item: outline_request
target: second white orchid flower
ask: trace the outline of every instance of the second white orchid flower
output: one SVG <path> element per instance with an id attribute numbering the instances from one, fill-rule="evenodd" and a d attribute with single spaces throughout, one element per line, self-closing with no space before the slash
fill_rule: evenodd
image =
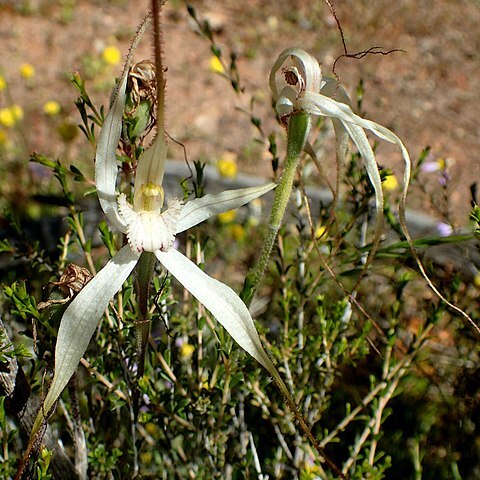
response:
<path id="1" fill-rule="evenodd" d="M 304 112 L 312 116 L 328 117 L 335 121 L 337 137 L 341 137 L 341 142 L 348 140 L 348 136 L 352 139 L 365 162 L 367 173 L 374 188 L 376 201 L 377 217 L 377 233 L 381 226 L 383 215 L 383 195 L 381 178 L 375 156 L 366 135 L 364 130 L 369 130 L 381 139 L 397 145 L 400 149 L 405 165 L 403 187 L 403 199 L 404 201 L 410 180 L 411 168 L 411 161 L 407 150 L 398 136 L 385 127 L 379 124 L 356 115 L 350 107 L 348 97 L 342 88 L 338 88 L 334 80 L 322 77 L 321 68 L 317 60 L 306 52 L 298 48 L 291 48 L 285 50 L 280 54 L 271 71 L 270 78 L 270 86 L 276 105 L 277 112 L 281 116 L 287 116 L 300 112 Z M 336 98 L 331 98 L 332 93 L 336 93 Z"/>
<path id="2" fill-rule="evenodd" d="M 381 179 L 374 153 L 364 130 L 369 130 L 382 139 L 395 144 L 399 147 L 405 163 L 403 189 L 400 204 L 400 221 L 408 239 L 404 216 L 404 210 L 406 195 L 410 179 L 411 161 L 407 150 L 399 138 L 388 129 L 372 121 L 364 119 L 354 113 L 349 105 L 349 99 L 346 93 L 334 80 L 323 78 L 318 61 L 302 49 L 296 48 L 288 48 L 281 53 L 272 68 L 269 79 L 270 86 L 278 115 L 286 126 L 288 135 L 286 153 L 282 174 L 276 193 L 270 219 L 269 230 L 258 263 L 249 273 L 245 282 L 242 297 L 248 305 L 254 295 L 267 264 L 291 194 L 294 178 L 302 151 L 307 151 L 316 161 L 316 154 L 308 141 L 309 132 L 313 117 L 318 116 L 331 118 L 334 125 L 337 144 L 337 159 L 342 160 L 346 157 L 349 137 L 353 140 L 365 163 L 366 170 L 375 191 L 376 213 L 376 224 L 373 242 L 367 262 L 371 261 L 379 244 L 382 230 L 384 202 Z M 316 162 L 320 169 L 322 165 Z"/>

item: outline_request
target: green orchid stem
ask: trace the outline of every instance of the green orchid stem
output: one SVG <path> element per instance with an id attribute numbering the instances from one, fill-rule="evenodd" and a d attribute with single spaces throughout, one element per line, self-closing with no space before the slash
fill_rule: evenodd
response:
<path id="1" fill-rule="evenodd" d="M 137 348 L 137 381 L 140 380 L 144 373 L 146 349 L 150 332 L 149 308 L 148 303 L 150 283 L 153 276 L 154 268 L 156 262 L 156 258 L 154 254 L 150 252 L 145 252 L 141 254 L 135 270 L 135 288 L 137 296 L 138 312 L 138 318 L 135 324 L 135 329 Z M 134 411 L 136 416 L 138 412 L 138 403 L 139 393 L 137 387 L 133 396 L 134 402 Z"/>
<path id="2" fill-rule="evenodd" d="M 310 115 L 300 112 L 290 116 L 288 127 L 287 148 L 283 171 L 278 185 L 275 190 L 275 196 L 271 212 L 268 230 L 259 259 L 256 265 L 249 273 L 246 278 L 241 296 L 247 306 L 251 303 L 269 261 L 274 244 L 285 213 L 288 202 L 290 197 L 297 168 L 300 159 L 300 155 L 304 148 L 310 127 Z"/>

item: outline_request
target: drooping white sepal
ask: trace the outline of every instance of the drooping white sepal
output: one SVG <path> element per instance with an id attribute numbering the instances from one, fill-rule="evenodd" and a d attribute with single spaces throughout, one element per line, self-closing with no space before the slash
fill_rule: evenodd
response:
<path id="1" fill-rule="evenodd" d="M 101 318 L 109 303 L 117 292 L 121 289 L 122 285 L 136 265 L 139 257 L 126 244 L 106 265 L 80 292 L 69 305 L 64 313 L 60 324 L 55 351 L 55 367 L 54 376 L 42 408 L 39 412 L 32 431 L 37 431 L 43 421 L 43 416 L 50 411 L 75 371 L 88 346 L 91 338 Z"/>
<path id="2" fill-rule="evenodd" d="M 238 344 L 269 371 L 275 370 L 268 356 L 264 350 L 252 318 L 246 306 L 235 292 L 228 286 L 210 277 L 189 259 L 175 249 L 165 252 L 155 252 L 156 257 L 173 276 L 196 298 L 207 308 Z"/>

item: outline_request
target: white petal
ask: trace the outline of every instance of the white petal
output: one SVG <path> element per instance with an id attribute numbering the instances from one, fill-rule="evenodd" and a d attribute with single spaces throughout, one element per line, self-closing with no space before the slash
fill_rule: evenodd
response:
<path id="1" fill-rule="evenodd" d="M 385 127 L 374 122 L 360 117 L 353 112 L 348 105 L 339 102 L 323 95 L 310 92 L 306 92 L 301 100 L 302 106 L 306 111 L 315 115 L 321 115 L 339 119 L 346 127 L 348 123 L 371 131 L 380 138 L 386 141 L 396 144 L 400 149 L 405 165 L 402 197 L 405 198 L 410 180 L 411 172 L 411 160 L 407 150 L 398 136 Z M 371 162 L 371 158 L 366 158 L 367 168 L 373 173 Z M 377 196 L 377 205 L 378 203 L 378 194 Z M 370 161 L 370 167 L 368 166 Z"/>
<path id="2" fill-rule="evenodd" d="M 95 181 L 98 195 L 101 207 L 110 223 L 121 232 L 125 233 L 126 226 L 118 215 L 116 197 L 116 186 L 117 170 L 116 151 L 121 134 L 123 113 L 126 99 L 126 88 L 129 69 L 133 54 L 137 46 L 151 19 L 150 13 L 143 21 L 137 31 L 131 45 L 124 67 L 122 74 L 119 80 L 114 101 L 104 121 L 98 140 L 97 144 L 95 168 Z"/>
<path id="3" fill-rule="evenodd" d="M 288 115 L 293 112 L 294 108 L 294 104 L 297 96 L 297 92 L 289 86 L 285 86 L 282 90 L 276 103 L 275 108 L 277 112 L 280 116 Z"/>
<path id="4" fill-rule="evenodd" d="M 76 369 L 89 344 L 91 338 L 100 320 L 110 301 L 119 290 L 137 263 L 139 257 L 126 244 L 106 265 L 81 291 L 70 304 L 64 313 L 59 328 L 55 352 L 55 368 L 54 377 L 45 400 L 43 411 L 48 412 L 53 406 Z M 34 430 L 44 418 L 41 410 L 35 422 Z"/>
<path id="5" fill-rule="evenodd" d="M 184 231 L 204 221 L 212 216 L 237 208 L 267 193 L 275 188 L 276 184 L 272 183 L 263 186 L 225 191 L 218 194 L 209 194 L 203 197 L 187 202 L 181 211 L 176 228 L 176 234 Z"/>
<path id="6" fill-rule="evenodd" d="M 99 136 L 97 145 L 95 167 L 95 181 L 100 204 L 107 218 L 112 225 L 121 232 L 125 232 L 126 226 L 118 215 L 116 197 L 116 180 L 118 171 L 117 166 L 116 151 L 121 134 L 122 124 L 122 118 L 125 105 L 128 65 L 120 80 L 116 98 L 104 121 L 102 129 Z"/>
<path id="7" fill-rule="evenodd" d="M 144 152 L 139 159 L 135 176 L 134 191 L 135 193 L 134 206 L 137 211 L 141 206 L 142 185 L 149 183 L 156 185 L 162 185 L 165 168 L 167 149 L 167 145 L 165 141 L 165 135 L 163 128 L 159 128 L 155 139 L 151 146 L 146 150 Z"/>
<path id="8" fill-rule="evenodd" d="M 397 143 L 391 135 L 395 135 L 387 129 L 371 121 L 362 118 L 354 113 L 348 105 L 326 96 L 320 94 L 306 91 L 301 101 L 301 106 L 303 110 L 314 115 L 338 118 L 343 122 L 348 122 L 353 123 L 363 128 L 370 130 L 382 139 L 393 143 Z"/>
<path id="9" fill-rule="evenodd" d="M 175 249 L 171 249 L 167 252 L 154 252 L 158 259 L 173 276 L 199 301 L 206 307 L 239 345 L 260 363 L 270 372 L 273 366 L 262 345 L 252 318 L 246 306 L 238 296 L 231 288 L 209 276 L 191 261 Z"/>
<path id="10" fill-rule="evenodd" d="M 363 129 L 355 124 L 346 122 L 342 122 L 345 128 L 357 147 L 365 163 L 365 167 L 370 180 L 374 188 L 376 204 L 376 220 L 373 247 L 371 251 L 374 253 L 377 247 L 381 234 L 383 226 L 383 211 L 384 205 L 383 192 L 381 178 L 373 151 L 370 145 L 367 137 Z"/>

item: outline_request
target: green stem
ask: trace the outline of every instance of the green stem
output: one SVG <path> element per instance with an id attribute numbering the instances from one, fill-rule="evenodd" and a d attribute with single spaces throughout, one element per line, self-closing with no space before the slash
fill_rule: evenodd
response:
<path id="1" fill-rule="evenodd" d="M 275 190 L 275 196 L 272 208 L 267 232 L 259 259 L 257 263 L 247 276 L 244 285 L 241 297 L 248 306 L 253 298 L 269 261 L 272 250 L 287 207 L 293 185 L 296 170 L 309 132 L 310 124 L 310 115 L 300 112 L 291 116 L 288 126 L 287 149 L 283 171 L 278 185 Z"/>
<path id="2" fill-rule="evenodd" d="M 153 275 L 156 258 L 154 254 L 150 252 L 145 252 L 141 254 L 135 270 L 135 288 L 137 296 L 138 312 L 138 318 L 135 324 L 135 329 L 137 348 L 137 383 L 144 373 L 146 348 L 150 332 L 150 324 L 148 303 L 150 283 Z M 138 387 L 134 394 L 134 413 L 137 414 L 138 400 Z"/>

